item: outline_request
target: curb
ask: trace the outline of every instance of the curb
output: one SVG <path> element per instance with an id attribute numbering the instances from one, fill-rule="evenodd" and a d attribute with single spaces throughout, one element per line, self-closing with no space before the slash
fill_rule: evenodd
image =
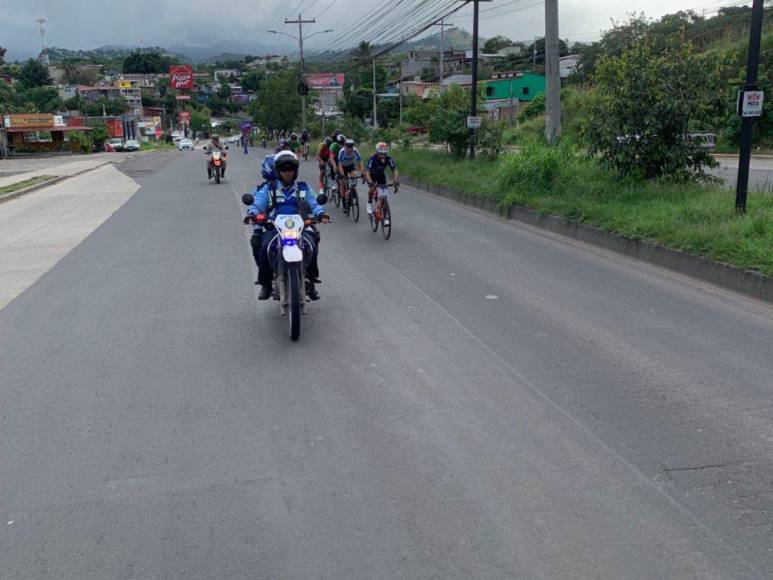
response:
<path id="1" fill-rule="evenodd" d="M 773 278 L 757 272 L 745 270 L 720 262 L 700 257 L 647 241 L 631 239 L 611 232 L 553 215 L 544 215 L 533 210 L 518 206 L 511 207 L 505 215 L 496 202 L 469 197 L 462 193 L 424 183 L 409 177 L 401 176 L 401 182 L 422 191 L 478 208 L 497 215 L 579 240 L 683 274 L 768 302 L 773 304 Z"/>
<path id="2" fill-rule="evenodd" d="M 4 195 L 0 196 L 0 204 L 13 200 L 24 195 L 49 186 L 57 184 L 72 177 L 76 177 L 89 172 L 113 163 L 113 161 L 109 161 L 98 165 L 78 172 L 70 175 L 58 176 L 51 180 L 39 183 L 33 185 Z"/>

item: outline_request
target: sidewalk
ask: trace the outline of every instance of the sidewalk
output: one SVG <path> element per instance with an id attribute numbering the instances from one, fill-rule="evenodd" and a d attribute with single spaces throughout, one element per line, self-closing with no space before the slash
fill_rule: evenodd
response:
<path id="1" fill-rule="evenodd" d="M 79 156 L 31 158 L 0 160 L 0 187 L 8 186 L 42 175 L 48 175 L 56 177 L 67 177 L 91 170 L 109 163 L 122 163 L 144 153 L 142 151 L 137 153 L 101 153 Z"/>
<path id="2" fill-rule="evenodd" d="M 139 185 L 103 159 L 89 158 L 69 164 L 55 170 L 72 174 L 94 166 L 98 168 L 85 174 L 47 187 L 0 206 L 0 297 L 0 310 L 24 291 L 105 221 L 137 191 Z M 50 167 L 39 171 L 47 173 L 54 169 Z M 21 179 L 20 175 L 5 179 Z"/>

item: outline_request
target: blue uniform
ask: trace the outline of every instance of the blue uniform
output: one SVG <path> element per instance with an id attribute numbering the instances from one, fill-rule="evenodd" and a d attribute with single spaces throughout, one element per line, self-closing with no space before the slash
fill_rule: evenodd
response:
<path id="1" fill-rule="evenodd" d="M 299 199 L 304 200 L 308 203 L 314 216 L 318 217 L 324 214 L 324 206 L 317 204 L 316 195 L 312 188 L 303 182 L 297 182 L 291 186 L 287 187 L 278 185 L 275 193 L 276 206 L 271 208 L 271 218 L 275 217 L 278 213 L 293 214 L 298 212 L 297 204 Z M 270 184 L 265 184 L 254 193 L 254 202 L 248 210 L 248 214 L 256 215 L 261 213 L 266 214 L 269 210 L 269 205 L 272 199 Z"/>
<path id="2" fill-rule="evenodd" d="M 254 193 L 254 202 L 248 209 L 248 215 L 269 214 L 272 219 L 279 214 L 293 214 L 298 213 L 298 201 L 303 200 L 308 203 L 313 215 L 318 217 L 324 214 L 324 206 L 317 203 L 315 192 L 305 182 L 297 182 L 288 187 L 278 183 L 273 197 L 270 185 L 266 183 Z M 257 227 L 253 239 L 253 251 L 258 267 L 258 282 L 265 287 L 271 284 L 273 270 L 269 258 L 269 247 L 275 238 L 275 234 L 267 235 L 262 235 Z M 302 234 L 306 244 L 311 251 L 310 261 L 307 267 L 307 272 L 311 281 L 320 276 L 317 263 L 318 249 L 318 241 L 312 232 L 304 230 Z M 269 207 L 272 202 L 272 196 L 275 205 Z"/>

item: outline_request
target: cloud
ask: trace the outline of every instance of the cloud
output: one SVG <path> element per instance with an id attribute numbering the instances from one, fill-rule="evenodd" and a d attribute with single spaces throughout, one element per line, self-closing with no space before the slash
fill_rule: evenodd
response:
<path id="1" fill-rule="evenodd" d="M 2 45 L 8 48 L 10 59 L 34 55 L 41 49 L 36 18 L 47 18 L 48 45 L 74 49 L 87 49 L 107 45 L 138 46 L 141 40 L 145 46 L 210 45 L 226 41 L 252 41 L 273 46 L 286 52 L 295 50 L 295 40 L 267 33 L 267 29 L 281 29 L 294 34 L 298 30 L 283 23 L 286 17 L 296 17 L 299 4 L 305 18 L 319 15 L 318 23 L 308 31 L 333 28 L 335 33 L 314 38 L 308 44 L 310 49 L 320 46 L 349 29 L 384 4 L 375 0 L 337 0 L 331 5 L 331 0 L 231 0 L 222 3 L 209 0 L 187 0 L 183 2 L 168 0 L 5 0 L 16 5 L 0 9 L 0 20 L 3 24 Z M 650 18 L 694 6 L 694 0 L 652 0 L 624 3 L 614 0 L 563 0 L 560 4 L 560 35 L 579 40 L 592 40 L 600 30 L 609 28 L 611 19 L 625 19 L 627 13 L 644 11 Z M 514 4 L 509 0 L 496 0 L 481 6 L 481 35 L 487 37 L 499 34 L 518 40 L 529 40 L 544 33 L 544 7 L 534 5 L 536 0 L 523 0 Z M 467 6 L 452 17 L 452 22 L 470 31 L 472 7 Z"/>

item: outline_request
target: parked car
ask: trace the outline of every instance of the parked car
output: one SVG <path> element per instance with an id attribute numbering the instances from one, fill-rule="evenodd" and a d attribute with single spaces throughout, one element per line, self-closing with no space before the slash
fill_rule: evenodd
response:
<path id="1" fill-rule="evenodd" d="M 193 150 L 193 143 L 190 139 L 184 138 L 178 141 L 177 142 L 177 146 L 179 150 Z"/>
<path id="2" fill-rule="evenodd" d="M 124 147 L 123 139 L 119 138 L 111 138 L 104 143 L 104 148 L 106 152 L 115 152 L 122 151 Z"/>
<path id="3" fill-rule="evenodd" d="M 126 151 L 139 151 L 140 149 L 140 145 L 138 141 L 136 140 L 128 140 L 124 143 L 123 150 Z"/>

